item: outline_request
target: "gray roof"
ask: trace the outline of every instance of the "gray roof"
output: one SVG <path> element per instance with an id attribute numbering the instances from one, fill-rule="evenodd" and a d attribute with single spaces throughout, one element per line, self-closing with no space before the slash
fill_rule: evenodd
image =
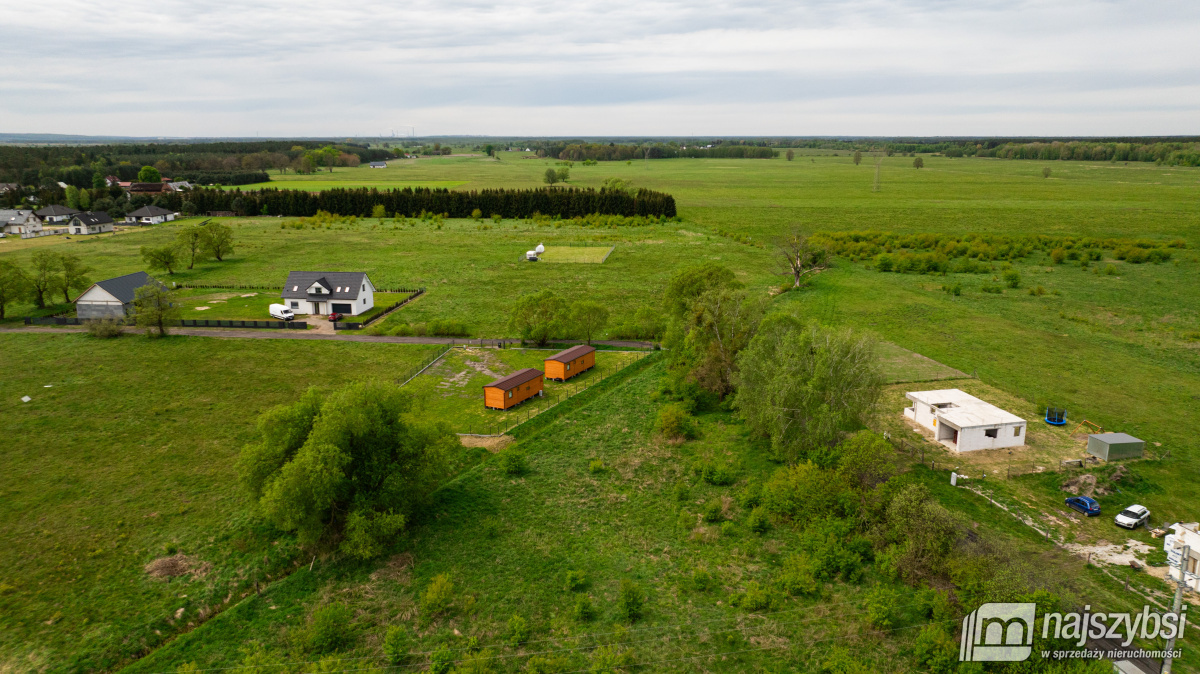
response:
<path id="1" fill-rule="evenodd" d="M 1143 441 L 1125 433 L 1115 432 L 1110 433 L 1096 434 L 1089 435 L 1090 438 L 1094 438 L 1107 444 L 1145 443 Z"/>
<path id="2" fill-rule="evenodd" d="M 28 215 L 33 211 L 20 209 L 12 210 L 4 209 L 6 210 L 0 210 L 0 223 L 7 223 L 13 220 L 19 219 L 23 222 Z"/>
<path id="3" fill-rule="evenodd" d="M 98 212 L 90 212 L 80 213 L 74 216 L 73 220 L 78 219 L 83 225 L 96 225 L 110 223 L 114 222 L 111 217 L 107 212 L 100 211 Z"/>
<path id="4" fill-rule="evenodd" d="M 123 303 L 128 303 L 134 300 L 137 289 L 146 285 L 156 280 L 143 271 L 133 273 L 97 282 L 93 285 L 98 286 Z"/>
<path id="5" fill-rule="evenodd" d="M 36 211 L 37 216 L 71 216 L 79 213 L 81 211 L 61 205 L 52 205 Z"/>
<path id="6" fill-rule="evenodd" d="M 533 368 L 526 368 L 495 380 L 483 386 L 486 388 L 497 388 L 503 390 L 508 390 L 530 381 L 544 376 L 544 372 Z"/>
<path id="7" fill-rule="evenodd" d="M 365 272 L 331 272 L 309 271 L 291 271 L 287 279 L 281 297 L 287 299 L 356 300 L 360 295 L 364 284 L 370 282 Z M 306 290 L 312 285 L 319 282 L 327 290 L 319 295 L 309 295 Z"/>
<path id="8" fill-rule="evenodd" d="M 169 215 L 173 212 L 172 211 L 153 205 L 148 205 L 127 214 L 130 217 L 135 217 L 139 218 L 144 217 L 155 217 Z"/>

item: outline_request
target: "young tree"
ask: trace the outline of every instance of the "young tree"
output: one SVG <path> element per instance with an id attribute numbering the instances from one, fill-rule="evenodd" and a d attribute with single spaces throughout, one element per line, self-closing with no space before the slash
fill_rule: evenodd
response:
<path id="1" fill-rule="evenodd" d="M 562 334 L 564 320 L 567 315 L 567 304 L 551 290 L 545 290 L 535 294 L 527 294 L 518 299 L 510 315 L 509 328 L 519 333 L 522 340 L 534 342 L 540 346 L 544 346 L 553 338 Z"/>
<path id="2" fill-rule="evenodd" d="M 837 330 L 802 324 L 794 317 L 776 315 L 764 321 L 757 334 L 738 358 L 737 392 L 734 405 L 753 431 L 771 439 L 773 458 L 794 463 L 806 455 L 819 463 L 830 464 L 832 457 L 828 452 L 846 432 L 859 428 L 873 411 L 881 393 L 882 379 L 872 339 L 848 330 Z"/>
<path id="3" fill-rule="evenodd" d="M 563 167 L 557 170 L 557 177 L 560 182 L 564 182 L 568 181 L 569 177 L 569 168 Z"/>
<path id="4" fill-rule="evenodd" d="M 72 185 L 68 185 L 65 191 L 65 199 L 64 197 L 65 204 L 68 208 L 77 209 L 79 208 L 79 189 Z"/>
<path id="5" fill-rule="evenodd" d="M 161 174 L 159 170 L 153 166 L 147 166 L 142 166 L 137 175 L 137 182 L 146 183 L 156 183 L 161 182 Z"/>
<path id="6" fill-rule="evenodd" d="M 178 233 L 176 239 L 179 246 L 188 261 L 187 269 L 193 269 L 195 262 L 206 258 L 208 252 L 205 245 L 205 233 L 203 228 L 197 225 L 186 225 Z"/>
<path id="7" fill-rule="evenodd" d="M 547 168 L 544 175 L 544 182 L 549 185 L 553 185 L 559 181 L 558 173 L 552 168 Z"/>
<path id="8" fill-rule="evenodd" d="M 90 190 L 79 190 L 78 199 L 78 208 L 85 211 L 90 210 L 92 206 L 92 199 Z"/>
<path id="9" fill-rule="evenodd" d="M 28 282 L 17 266 L 13 262 L 6 260 L 0 260 L 0 319 L 5 318 L 5 310 L 8 305 L 13 304 L 28 293 Z"/>
<path id="10" fill-rule="evenodd" d="M 794 160 L 795 153 L 793 149 L 788 149 L 786 153 L 786 160 L 790 162 Z"/>
<path id="11" fill-rule="evenodd" d="M 158 336 L 166 336 L 168 332 L 168 327 L 172 322 L 180 320 L 182 315 L 180 307 L 172 302 L 170 291 L 165 286 L 152 279 L 149 283 L 135 290 L 134 308 L 137 325 L 146 328 L 147 336 L 153 336 L 156 329 Z"/>
<path id="12" fill-rule="evenodd" d="M 1052 173 L 1052 169 L 1049 167 L 1044 167 L 1042 171 L 1043 178 L 1048 178 L 1050 177 Z"/>
<path id="13" fill-rule="evenodd" d="M 920 169 L 924 167 L 924 162 L 922 157 L 918 156 L 913 160 L 913 168 Z"/>
<path id="14" fill-rule="evenodd" d="M 862 152 L 859 150 L 855 150 L 853 157 L 853 162 L 856 166 L 861 164 L 862 158 Z"/>
<path id="15" fill-rule="evenodd" d="M 808 237 L 794 228 L 790 233 L 777 241 L 777 253 L 776 257 L 780 267 L 779 274 L 793 277 L 793 288 L 798 288 L 812 275 L 830 268 L 831 254 L 827 247 L 813 244 Z"/>
<path id="16" fill-rule="evenodd" d="M 594 301 L 581 301 L 573 305 L 570 312 L 570 322 L 578 333 L 583 336 L 586 341 L 590 345 L 594 336 L 600 332 L 606 326 L 609 316 L 609 311 L 601 304 Z"/>
<path id="17" fill-rule="evenodd" d="M 173 269 L 179 266 L 179 248 L 173 244 L 169 244 L 161 247 L 142 246 L 140 252 L 143 259 L 150 269 L 157 269 L 166 270 L 169 274 L 173 275 Z"/>
<path id="18" fill-rule="evenodd" d="M 259 441 L 244 446 L 237 464 L 240 479 L 257 503 L 263 515 L 282 530 L 296 531 L 303 546 L 337 545 L 341 551 L 355 558 L 369 558 L 384 552 L 447 474 L 447 458 L 458 440 L 445 425 L 421 425 L 411 419 L 411 398 L 392 385 L 375 381 L 350 384 L 323 399 L 312 389 L 296 403 L 271 409 L 258 418 Z"/>
<path id="19" fill-rule="evenodd" d="M 215 222 L 211 222 L 203 227 L 204 241 L 203 248 L 218 261 L 222 261 L 224 257 L 233 253 L 233 231 L 231 227 Z"/>
<path id="20" fill-rule="evenodd" d="M 46 305 L 46 296 L 62 283 L 58 274 L 60 267 L 59 254 L 45 250 L 38 250 L 31 255 L 31 269 L 24 274 L 28 289 L 39 309 L 44 309 Z"/>
<path id="21" fill-rule="evenodd" d="M 98 170 L 92 175 L 92 189 L 102 189 L 107 186 L 104 174 Z"/>
<path id="22" fill-rule="evenodd" d="M 59 256 L 59 262 L 61 273 L 60 281 L 65 303 L 71 303 L 70 290 L 85 290 L 92 283 L 87 279 L 87 275 L 94 270 L 86 265 L 79 256 L 71 253 L 66 253 Z"/>

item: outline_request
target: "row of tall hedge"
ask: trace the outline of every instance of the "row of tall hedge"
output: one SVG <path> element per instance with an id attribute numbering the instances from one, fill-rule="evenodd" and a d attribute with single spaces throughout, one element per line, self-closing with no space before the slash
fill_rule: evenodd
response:
<path id="1" fill-rule="evenodd" d="M 505 218 L 529 218 L 537 214 L 570 218 L 599 214 L 605 215 L 674 217 L 676 213 L 675 199 L 669 194 L 643 189 L 632 191 L 587 188 L 487 189 L 479 191 L 454 191 L 445 189 L 411 188 L 380 190 L 373 188 L 332 189 L 320 192 L 274 189 L 247 191 L 203 188 L 168 196 L 172 208 L 200 213 L 212 211 L 233 211 L 243 215 L 313 216 L 320 210 L 335 214 L 369 217 L 378 204 L 389 213 L 413 218 L 423 213 L 443 213 L 452 218 L 469 218 L 476 209 L 488 216 L 498 214 Z"/>

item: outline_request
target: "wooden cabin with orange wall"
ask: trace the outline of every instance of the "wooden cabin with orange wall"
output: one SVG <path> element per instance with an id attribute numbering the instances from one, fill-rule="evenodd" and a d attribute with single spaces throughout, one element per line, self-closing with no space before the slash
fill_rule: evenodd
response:
<path id="1" fill-rule="evenodd" d="M 589 345 L 579 345 L 567 349 L 545 359 L 544 364 L 546 377 L 561 382 L 583 373 L 595 366 L 595 348 Z"/>
<path id="2" fill-rule="evenodd" d="M 544 373 L 533 368 L 526 368 L 496 380 L 484 386 L 485 408 L 501 410 L 508 409 L 531 398 L 542 394 Z"/>

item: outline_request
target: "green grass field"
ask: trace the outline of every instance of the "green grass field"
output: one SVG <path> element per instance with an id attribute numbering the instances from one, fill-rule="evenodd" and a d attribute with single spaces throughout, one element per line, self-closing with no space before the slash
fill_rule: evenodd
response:
<path id="1" fill-rule="evenodd" d="M 288 536 L 273 535 L 248 518 L 247 499 L 237 487 L 233 463 L 242 445 L 254 437 L 255 416 L 273 405 L 294 401 L 309 385 L 325 389 L 362 377 L 398 378 L 437 351 L 433 346 L 172 337 L 161 341 L 132 335 L 105 342 L 77 334 L 0 334 L 0 406 L 5 436 L 0 486 L 0 602 L 0 671 L 103 670 L 157 645 L 200 617 L 225 606 L 228 594 L 245 592 L 246 583 L 277 575 L 291 564 L 295 549 Z M 171 583 L 148 577 L 142 566 L 178 549 L 209 568 Z"/>
<path id="2" fill-rule="evenodd" d="M 707 260 L 727 265 L 755 293 L 778 288 L 769 242 L 787 229 L 1066 235 L 1187 241 L 1165 264 L 1053 264 L 1042 251 L 1016 263 L 1022 287 L 994 294 L 981 291 L 1000 271 L 942 276 L 885 273 L 843 258 L 806 288 L 776 295 L 773 306 L 823 322 L 869 330 L 889 342 L 881 352 L 890 381 L 926 381 L 966 374 L 1013 402 L 1034 425 L 1044 404 L 1066 407 L 1073 422 L 1085 419 L 1144 438 L 1163 459 L 1130 464 L 1147 488 L 1129 495 L 1151 508 L 1155 520 L 1195 521 L 1200 394 L 1200 170 L 1149 165 L 930 158 L 919 171 L 903 156 L 882 159 L 879 192 L 872 191 L 875 159 L 800 152 L 795 160 L 664 160 L 571 167 L 570 185 L 598 187 L 610 176 L 675 194 L 683 222 L 637 228 L 593 229 L 558 223 L 446 221 L 442 227 L 366 219 L 328 229 L 281 229 L 279 218 L 232 218 L 236 254 L 161 278 L 203 284 L 281 285 L 290 269 L 365 270 L 379 287 L 427 287 L 427 294 L 399 311 L 396 319 L 415 324 L 442 317 L 467 322 L 474 337 L 509 336 L 506 316 L 519 294 L 550 288 L 567 298 L 600 300 L 617 317 L 652 306 L 675 269 Z M 235 578 L 245 579 L 275 539 L 255 525 L 233 481 L 232 459 L 263 406 L 293 399 L 309 382 L 329 386 L 366 374 L 405 370 L 433 353 L 375 344 L 193 340 L 95 342 L 79 335 L 0 335 L 4 419 L 19 443 L 0 482 L 0 533 L 13 544 L 0 553 L 0 622 L 0 667 L 29 658 L 52 669 L 101 667 L 157 644 L 188 622 L 171 613 L 186 603 L 185 617 L 200 609 L 192 591 L 170 591 L 147 580 L 140 567 L 170 545 L 214 563 L 209 577 L 195 581 L 207 606 Z M 731 417 L 707 417 L 702 440 L 671 448 L 651 438 L 647 395 L 657 375 L 647 374 L 526 443 L 534 473 L 516 480 L 485 464 L 444 491 L 444 515 L 422 525 L 398 548 L 414 553 L 416 564 L 331 564 L 295 574 L 261 599 L 252 599 L 138 665 L 149 673 L 192 659 L 206 666 L 232 666 L 250 638 L 279 649 L 316 604 L 343 591 L 364 617 L 354 654 L 379 654 L 379 627 L 407 611 L 433 574 L 449 570 L 459 584 L 462 611 L 419 634 L 422 648 L 455 643 L 454 628 L 491 644 L 512 612 L 526 615 L 545 638 L 610 630 L 612 587 L 622 577 L 636 578 L 651 590 L 651 626 L 730 616 L 723 602 L 748 579 L 766 576 L 791 542 L 782 532 L 760 541 L 739 535 L 694 541 L 666 494 L 695 453 L 717 451 L 744 458 L 745 480 L 770 470 Z M 454 181 L 464 189 L 538 186 L 550 162 L 501 153 L 500 160 L 478 157 L 423 159 L 382 170 L 340 169 L 327 176 L 354 184 Z M 101 278 L 144 269 L 137 249 L 173 239 L 178 223 L 113 236 L 0 246 L 0 257 L 24 265 L 36 247 L 79 253 Z M 603 617 L 599 628 L 564 627 L 566 605 L 555 576 L 573 564 L 590 571 Z M 1060 507 L 1059 473 L 991 482 L 996 498 L 1035 512 Z M 437 387 L 462 369 L 410 383 L 432 414 L 471 425 L 471 402 Z M 1019 538 L 1029 531 L 998 510 L 947 486 L 938 496 L 985 526 Z M 819 667 L 826 650 L 782 624 L 755 638 L 788 640 L 788 661 L 805 671 Z M 616 246 L 604 264 L 529 264 L 519 259 L 538 243 L 590 257 Z M 722 594 L 700 597 L 683 590 L 677 578 L 700 562 L 721 570 Z M 1112 599 L 1121 585 L 1103 573 L 1058 560 L 1099 599 Z M 1087 543 L 1114 535 L 1109 517 L 1062 526 L 1062 538 Z M 626 638 L 640 661 L 699 654 Z M 882 668 L 903 641 L 860 641 L 864 659 Z M 709 669 L 766 670 L 765 654 L 702 663 Z M 38 403 L 74 377 L 83 383 L 49 412 Z M 267 566 L 297 562 L 286 540 Z M 611 469 L 598 477 L 586 472 L 590 458 L 601 458 Z M 856 588 L 839 588 L 828 600 L 855 599 Z M 7 308 L 11 317 L 32 311 L 21 304 Z M 722 493 L 702 486 L 697 499 Z M 939 490 L 945 473 L 927 476 Z M 960 296 L 942 289 L 960 282 Z"/>
<path id="3" fill-rule="evenodd" d="M 608 351 L 597 351 L 595 368 L 564 382 L 545 380 L 543 395 L 508 410 L 489 410 L 484 408 L 482 387 L 491 381 L 528 367 L 544 370 L 544 360 L 557 350 L 529 349 L 497 349 L 462 347 L 450 351 L 434 365 L 408 383 L 405 387 L 419 402 L 422 415 L 448 422 L 456 433 L 497 434 L 577 393 L 626 366 L 644 354 Z"/>

